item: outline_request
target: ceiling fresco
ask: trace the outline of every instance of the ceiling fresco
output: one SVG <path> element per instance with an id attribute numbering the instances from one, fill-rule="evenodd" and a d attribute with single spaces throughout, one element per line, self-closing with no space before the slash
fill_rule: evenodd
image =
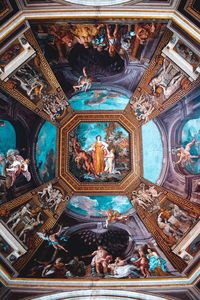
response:
<path id="1" fill-rule="evenodd" d="M 114 182 L 121 181 L 126 176 L 130 169 L 129 150 L 129 134 L 121 125 L 116 122 L 81 122 L 74 130 L 70 132 L 69 149 L 69 170 L 79 181 L 100 182 Z"/>
<path id="2" fill-rule="evenodd" d="M 116 285 L 137 284 L 144 281 L 153 285 L 170 283 L 174 280 L 187 280 L 196 269 L 200 255 L 200 87 L 200 53 L 197 47 L 169 28 L 167 19 L 104 19 L 52 19 L 46 20 L 26 20 L 26 29 L 19 32 L 0 48 L 0 257 L 3 273 L 14 284 L 18 279 L 24 285 L 65 285 L 69 288 L 81 282 L 85 286 L 95 284 L 112 286 Z M 31 6 L 33 1 L 27 1 Z"/>
<path id="3" fill-rule="evenodd" d="M 1 147 L 0 159 L 1 165 L 0 170 L 1 182 L 0 186 L 1 196 L 1 203 L 4 203 L 23 194 L 37 186 L 54 178 L 55 178 L 56 158 L 56 127 L 49 122 L 44 120 L 17 102 L 7 94 L 2 91 L 0 105 L 1 117 L 0 121 L 1 127 L 1 139 L 0 143 Z M 47 146 L 48 141 L 52 142 Z M 47 133 L 48 131 L 48 140 L 47 142 Z"/>
<path id="4" fill-rule="evenodd" d="M 100 25 L 90 24 L 52 23 L 41 25 L 33 23 L 32 28 L 43 52 L 45 56 L 55 73 L 66 95 L 70 97 L 79 92 L 87 92 L 87 89 L 101 86 L 105 84 L 110 87 L 117 88 L 120 92 L 120 87 L 131 92 L 135 89 L 153 54 L 165 28 L 165 24 L 159 23 L 123 24 L 98 24 Z"/>

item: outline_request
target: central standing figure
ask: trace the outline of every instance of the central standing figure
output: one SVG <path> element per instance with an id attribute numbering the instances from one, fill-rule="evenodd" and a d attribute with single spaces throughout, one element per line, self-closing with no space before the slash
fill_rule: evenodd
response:
<path id="1" fill-rule="evenodd" d="M 104 159 L 108 152 L 108 144 L 102 141 L 101 140 L 101 136 L 99 135 L 96 136 L 96 141 L 92 146 L 92 151 L 93 163 L 96 174 L 99 175 L 103 173 L 105 168 L 105 163 Z"/>

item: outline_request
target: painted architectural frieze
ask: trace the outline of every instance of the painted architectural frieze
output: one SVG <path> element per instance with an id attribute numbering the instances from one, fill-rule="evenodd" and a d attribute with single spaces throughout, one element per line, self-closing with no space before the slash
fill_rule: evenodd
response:
<path id="1" fill-rule="evenodd" d="M 60 87 L 50 67 L 44 58 L 41 51 L 30 30 L 29 30 L 20 37 L 10 46 L 4 50 L 1 55 L 1 87 L 5 90 L 11 93 L 13 97 L 33 111 L 40 114 L 43 117 L 55 122 L 66 112 L 68 104 L 67 98 Z"/>
<path id="2" fill-rule="evenodd" d="M 150 64 L 142 78 L 137 88 L 134 92 L 130 100 L 130 106 L 136 119 L 144 123 L 157 116 L 161 111 L 165 110 L 173 104 L 180 100 L 183 96 L 188 94 L 192 90 L 196 88 L 199 84 L 198 68 L 199 64 L 199 57 L 181 43 L 181 45 L 185 47 L 187 52 L 191 54 L 193 58 L 185 57 L 185 65 L 184 63 L 183 54 L 182 55 L 177 51 L 173 50 L 176 55 L 173 57 L 168 54 L 170 48 L 168 44 L 163 48 L 164 42 L 169 38 L 166 33 L 166 37 L 162 39 L 156 52 L 155 52 Z M 188 68 L 193 70 L 193 73 L 188 71 L 183 67 L 188 63 Z M 192 60 L 190 66 L 188 60 Z M 169 43 L 171 43 L 171 39 Z"/>
<path id="3" fill-rule="evenodd" d="M 194 206 L 187 202 L 187 200 L 183 199 L 171 194 L 157 186 L 146 184 L 148 183 L 141 183 L 136 191 L 132 191 L 131 202 L 149 230 L 152 232 L 158 244 L 162 248 L 169 247 L 169 254 L 172 250 L 181 248 L 177 245 L 182 244 L 190 230 L 197 227 L 200 211 L 198 206 Z M 162 236 L 162 242 L 159 241 L 159 236 Z M 173 252 L 178 254 L 178 250 Z"/>

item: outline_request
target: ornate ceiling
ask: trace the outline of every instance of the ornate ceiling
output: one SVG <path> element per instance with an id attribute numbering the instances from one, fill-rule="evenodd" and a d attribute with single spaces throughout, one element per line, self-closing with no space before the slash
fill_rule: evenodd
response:
<path id="1" fill-rule="evenodd" d="M 181 1 L 106 1 L 99 6 L 98 1 L 25 1 L 18 2 L 5 0 L 0 6 L 0 40 L 0 200 L 1 216 L 0 253 L 2 286 L 2 299 L 11 299 L 16 292 L 18 297 L 32 299 L 37 287 L 40 294 L 68 289 L 95 288 L 135 288 L 143 285 L 142 291 L 161 295 L 157 288 L 162 286 L 162 296 L 170 295 L 174 299 L 173 289 L 180 288 L 180 295 L 175 299 L 184 299 L 182 285 L 188 293 L 186 299 L 198 299 L 198 291 L 194 290 L 191 298 L 187 289 L 198 281 L 199 268 L 200 202 L 199 176 L 200 166 L 200 94 L 199 85 L 200 61 L 199 8 L 196 1 L 187 1 L 184 6 Z M 132 296 L 144 300 L 144 295 L 139 293 Z"/>

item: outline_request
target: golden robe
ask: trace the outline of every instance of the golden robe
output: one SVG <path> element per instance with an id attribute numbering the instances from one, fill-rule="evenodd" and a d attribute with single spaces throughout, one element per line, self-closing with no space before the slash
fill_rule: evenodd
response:
<path id="1" fill-rule="evenodd" d="M 93 157 L 93 161 L 94 167 L 96 174 L 98 174 L 104 172 L 105 165 L 104 162 L 104 147 L 101 141 L 97 141 L 94 146 Z"/>

